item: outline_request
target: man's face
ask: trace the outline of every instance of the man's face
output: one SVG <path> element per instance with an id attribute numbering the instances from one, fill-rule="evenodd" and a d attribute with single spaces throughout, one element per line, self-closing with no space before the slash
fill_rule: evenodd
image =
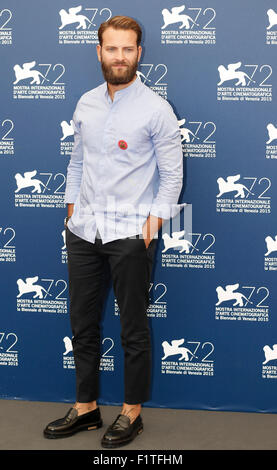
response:
<path id="1" fill-rule="evenodd" d="M 141 54 L 141 46 L 137 47 L 137 36 L 135 31 L 131 30 L 114 29 L 110 27 L 103 33 L 103 38 L 102 47 L 98 44 L 97 49 L 98 60 L 101 62 L 102 70 L 105 80 L 109 83 L 113 85 L 127 84 L 134 78 Z"/>

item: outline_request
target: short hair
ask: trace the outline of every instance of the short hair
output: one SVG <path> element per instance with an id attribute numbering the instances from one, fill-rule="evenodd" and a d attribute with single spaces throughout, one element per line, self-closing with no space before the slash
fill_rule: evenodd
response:
<path id="1" fill-rule="evenodd" d="M 137 46 L 139 46 L 141 42 L 142 32 L 140 25 L 132 18 L 127 16 L 114 16 L 107 21 L 102 23 L 99 28 L 98 31 L 98 36 L 99 42 L 101 47 L 102 46 L 103 38 L 103 34 L 107 28 L 111 27 L 115 29 L 132 30 L 137 33 Z"/>

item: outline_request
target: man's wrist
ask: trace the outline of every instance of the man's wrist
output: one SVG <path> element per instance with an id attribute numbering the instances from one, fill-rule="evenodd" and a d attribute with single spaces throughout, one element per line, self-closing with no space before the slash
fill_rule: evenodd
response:
<path id="1" fill-rule="evenodd" d="M 71 216 L 66 216 L 64 220 L 64 226 L 67 227 L 68 222 Z"/>
<path id="2" fill-rule="evenodd" d="M 143 224 L 143 229 L 142 231 L 144 239 L 148 248 L 148 246 L 154 237 L 161 227 L 163 222 L 163 219 L 157 217 L 152 215 L 149 215 L 144 225 Z"/>

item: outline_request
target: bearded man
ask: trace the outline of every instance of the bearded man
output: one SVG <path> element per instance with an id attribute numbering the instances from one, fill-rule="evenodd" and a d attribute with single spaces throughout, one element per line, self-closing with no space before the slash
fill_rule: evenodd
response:
<path id="1" fill-rule="evenodd" d="M 48 438 L 66 437 L 85 429 L 96 429 L 102 426 L 101 412 L 97 404 L 100 355 L 100 319 L 108 281 L 111 277 L 120 312 L 121 340 L 124 353 L 124 398 L 121 412 L 107 429 L 101 441 L 103 447 L 115 448 L 126 444 L 134 439 L 143 429 L 141 405 L 150 399 L 151 373 L 151 350 L 150 331 L 147 314 L 150 280 L 157 241 L 157 234 L 164 221 L 174 216 L 181 208 L 177 203 L 182 188 L 183 172 L 183 161 L 180 132 L 177 119 L 169 103 L 143 84 L 136 73 L 142 51 L 141 42 L 142 31 L 135 19 L 117 15 L 101 25 L 98 32 L 97 56 L 105 79 L 104 83 L 82 95 L 77 104 L 73 117 L 74 145 L 67 171 L 65 201 L 68 205 L 68 215 L 66 219 L 66 242 L 68 257 L 70 315 L 73 337 L 72 342 L 76 373 L 76 402 L 65 417 L 52 422 L 45 428 L 44 435 Z"/>

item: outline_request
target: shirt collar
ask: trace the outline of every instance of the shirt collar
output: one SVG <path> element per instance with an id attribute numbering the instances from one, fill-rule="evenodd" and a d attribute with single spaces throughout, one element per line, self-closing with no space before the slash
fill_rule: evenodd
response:
<path id="1" fill-rule="evenodd" d="M 140 85 L 142 83 L 139 77 L 136 77 L 135 81 L 128 86 L 122 89 L 115 92 L 113 102 L 117 101 L 122 97 L 129 94 L 133 91 L 137 89 Z M 108 89 L 107 82 L 105 82 L 105 88 L 104 86 L 105 92 L 105 97 L 111 102 L 112 102 L 110 96 L 108 92 Z"/>

